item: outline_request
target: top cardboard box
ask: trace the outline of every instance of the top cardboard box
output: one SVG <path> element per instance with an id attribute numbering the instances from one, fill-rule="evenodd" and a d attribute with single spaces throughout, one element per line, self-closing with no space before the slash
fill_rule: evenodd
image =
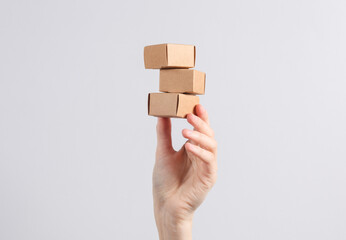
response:
<path id="1" fill-rule="evenodd" d="M 144 60 L 146 69 L 152 69 L 173 68 L 191 68 L 195 67 L 195 46 L 191 45 L 175 44 L 161 44 L 157 45 L 146 46 L 144 49 Z"/>

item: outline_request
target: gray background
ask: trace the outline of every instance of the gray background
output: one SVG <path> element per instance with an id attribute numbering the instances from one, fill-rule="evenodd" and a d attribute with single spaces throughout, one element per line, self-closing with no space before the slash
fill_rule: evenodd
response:
<path id="1" fill-rule="evenodd" d="M 263 239 L 267 240 L 288 239 L 346 239 L 346 34 L 346 1 L 273 1 L 152 1 L 7 1 L 1 0 L 0 8 L 0 239 L 156 239 L 157 235 L 152 211 L 151 174 L 154 161 L 156 119 L 147 115 L 147 93 L 158 91 L 158 70 L 144 70 L 143 46 L 165 42 L 197 45 L 196 69 L 207 72 L 207 94 L 201 97 L 201 103 L 208 109 L 219 145 L 219 176 L 217 184 L 196 214 L 194 224 L 194 239 Z M 174 147 L 179 148 L 184 142 L 181 133 L 182 128 L 188 127 L 184 120 L 173 120 Z"/>

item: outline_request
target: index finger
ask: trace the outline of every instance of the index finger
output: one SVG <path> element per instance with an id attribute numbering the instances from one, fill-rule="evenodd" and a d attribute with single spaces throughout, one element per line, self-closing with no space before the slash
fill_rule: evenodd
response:
<path id="1" fill-rule="evenodd" d="M 194 128 L 196 130 L 202 133 L 211 137 L 214 137 L 214 133 L 209 124 L 201 118 L 191 113 L 190 112 L 187 116 L 187 120 Z"/>
<path id="2" fill-rule="evenodd" d="M 200 104 L 198 104 L 195 109 L 196 111 L 196 115 L 198 116 L 209 125 L 210 123 L 209 124 L 209 119 L 208 114 L 205 108 Z"/>

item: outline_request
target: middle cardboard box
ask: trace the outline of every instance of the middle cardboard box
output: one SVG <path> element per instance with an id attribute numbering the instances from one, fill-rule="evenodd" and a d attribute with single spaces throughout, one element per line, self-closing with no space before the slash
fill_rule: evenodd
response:
<path id="1" fill-rule="evenodd" d="M 159 91 L 163 92 L 178 93 L 203 94 L 205 93 L 205 89 L 206 73 L 192 69 L 161 69 L 160 72 Z"/>

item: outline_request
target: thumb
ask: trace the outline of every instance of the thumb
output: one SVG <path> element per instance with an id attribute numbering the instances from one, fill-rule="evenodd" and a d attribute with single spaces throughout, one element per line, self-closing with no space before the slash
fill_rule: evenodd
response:
<path id="1" fill-rule="evenodd" d="M 171 122 L 170 118 L 163 118 L 159 117 L 158 119 L 156 128 L 157 132 L 157 153 L 160 154 L 164 154 L 169 152 L 173 150 L 171 136 Z"/>

